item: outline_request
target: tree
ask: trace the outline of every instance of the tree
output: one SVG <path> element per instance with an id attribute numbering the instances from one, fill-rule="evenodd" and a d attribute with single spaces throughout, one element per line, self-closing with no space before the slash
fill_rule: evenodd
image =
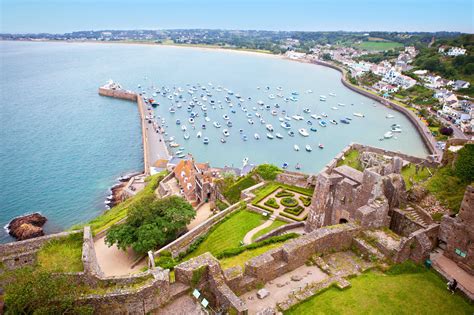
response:
<path id="1" fill-rule="evenodd" d="M 442 135 L 451 136 L 452 136 L 452 135 L 454 131 L 451 127 L 443 126 L 445 127 L 440 128 L 440 130 L 439 130 Z"/>
<path id="2" fill-rule="evenodd" d="M 329 53 L 325 53 L 322 55 L 322 59 L 326 61 L 328 61 L 332 60 L 332 58 L 330 54 Z"/>
<path id="3" fill-rule="evenodd" d="M 30 267 L 27 267 L 7 272 L 1 276 L 4 286 L 5 314 L 92 314 L 93 308 L 86 306 L 78 306 L 74 303 L 80 296 L 81 292 L 78 286 L 63 275 L 50 273 L 40 269 L 34 269 Z"/>
<path id="4" fill-rule="evenodd" d="M 462 149 L 458 151 L 457 159 L 455 162 L 455 173 L 457 177 L 467 182 L 470 182 L 474 181 L 474 144 L 466 144 Z"/>
<path id="5" fill-rule="evenodd" d="M 282 170 L 276 166 L 271 164 L 260 164 L 255 170 L 255 172 L 259 175 L 265 180 L 275 180 L 278 174 L 282 172 Z"/>
<path id="6" fill-rule="evenodd" d="M 129 210 L 128 216 L 124 224 L 113 226 L 108 232 L 106 238 L 106 242 L 109 246 L 116 244 L 118 248 L 125 250 L 131 246 L 134 251 L 141 254 L 158 247 L 175 238 L 177 234 L 185 228 L 195 216 L 195 211 L 191 205 L 181 197 L 173 196 L 161 199 L 157 199 L 154 195 L 142 199 L 139 204 L 135 204 Z"/>

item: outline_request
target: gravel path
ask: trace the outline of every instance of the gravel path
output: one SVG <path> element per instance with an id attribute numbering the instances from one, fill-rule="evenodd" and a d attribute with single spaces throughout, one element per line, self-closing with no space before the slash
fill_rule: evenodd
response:
<path id="1" fill-rule="evenodd" d="M 243 240 L 243 243 L 246 245 L 252 243 L 252 237 L 259 231 L 268 227 L 273 223 L 275 219 L 272 217 L 269 218 L 266 222 L 249 231 L 245 236 Z"/>

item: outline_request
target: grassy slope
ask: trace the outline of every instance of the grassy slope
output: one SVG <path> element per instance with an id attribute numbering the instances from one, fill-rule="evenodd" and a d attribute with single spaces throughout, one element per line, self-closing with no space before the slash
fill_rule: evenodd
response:
<path id="1" fill-rule="evenodd" d="M 283 242 L 279 243 L 275 243 L 264 246 L 251 250 L 247 250 L 240 254 L 232 257 L 221 259 L 220 263 L 223 270 L 235 266 L 239 266 L 244 267 L 245 262 L 252 258 L 262 254 L 272 249 L 282 246 L 285 243 Z"/>
<path id="2" fill-rule="evenodd" d="M 474 313 L 474 307 L 469 305 L 464 299 L 457 295 L 451 295 L 446 289 L 445 282 L 432 272 L 425 272 L 412 274 L 388 275 L 372 272 L 359 276 L 350 280 L 352 287 L 343 291 L 336 288 L 332 288 L 304 302 L 289 310 L 286 314 L 452 314 L 470 314 Z"/>
<path id="3" fill-rule="evenodd" d="M 268 227 L 263 229 L 258 232 L 252 237 L 252 241 L 265 234 L 277 228 L 286 224 L 288 224 L 285 222 L 280 220 L 276 220 Z"/>
<path id="4" fill-rule="evenodd" d="M 418 182 L 426 180 L 430 176 L 431 176 L 430 170 L 427 168 L 422 169 L 420 168 L 417 174 L 416 171 L 416 167 L 414 164 L 410 163 L 410 164 L 402 169 L 401 174 L 403 176 L 406 186 L 407 190 L 411 189 L 412 185 L 412 183 L 410 179 L 415 182 Z"/>
<path id="5" fill-rule="evenodd" d="M 362 171 L 362 167 L 359 161 L 359 156 L 360 154 L 358 150 L 349 150 L 344 156 L 344 160 L 342 160 L 338 161 L 337 166 L 346 165 L 351 167 L 360 171 Z"/>
<path id="6" fill-rule="evenodd" d="M 374 51 L 379 50 L 388 50 L 400 47 L 404 46 L 403 45 L 403 44 L 395 42 L 383 41 L 366 41 L 354 46 L 361 48 L 359 49 L 372 50 Z"/>
<path id="7" fill-rule="evenodd" d="M 93 232 L 95 234 L 113 225 L 127 216 L 128 208 L 133 204 L 139 202 L 142 198 L 154 193 L 154 191 L 157 187 L 160 181 L 166 176 L 166 171 L 147 178 L 148 182 L 147 186 L 134 197 L 128 199 L 97 217 L 93 219 L 87 224 L 73 226 L 72 229 L 80 228 L 85 225 L 90 225 Z"/>
<path id="8" fill-rule="evenodd" d="M 433 194 L 442 204 L 456 213 L 458 212 L 468 183 L 462 181 L 457 177 L 455 176 L 453 172 L 449 166 L 445 166 L 437 170 L 433 177 L 432 177 L 426 182 L 425 186 L 429 192 Z"/>
<path id="9" fill-rule="evenodd" d="M 83 234 L 79 233 L 77 234 L 71 235 L 65 238 L 51 241 L 44 245 L 38 253 L 38 266 L 43 269 L 52 272 L 79 272 L 83 270 L 82 257 Z"/>
<path id="10" fill-rule="evenodd" d="M 240 246 L 240 244 L 247 232 L 251 230 L 264 222 L 263 216 L 246 210 L 242 210 L 231 217 L 220 225 L 199 245 L 197 249 L 188 255 L 183 261 L 200 255 L 206 252 L 209 252 L 215 255 L 223 250 Z"/>

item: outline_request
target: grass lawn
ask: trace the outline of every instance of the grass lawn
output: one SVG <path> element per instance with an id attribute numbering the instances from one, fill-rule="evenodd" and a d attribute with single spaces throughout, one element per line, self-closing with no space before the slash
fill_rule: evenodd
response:
<path id="1" fill-rule="evenodd" d="M 369 50 L 374 51 L 380 51 L 389 50 L 400 47 L 403 47 L 403 44 L 397 42 L 385 41 L 365 41 L 361 43 L 356 45 L 355 46 L 361 49 Z"/>
<path id="2" fill-rule="evenodd" d="M 464 182 L 454 175 L 453 171 L 451 170 L 450 166 L 445 166 L 438 169 L 436 173 L 425 183 L 425 186 L 430 193 L 431 193 L 445 206 L 456 213 L 458 212 L 468 183 Z"/>
<path id="3" fill-rule="evenodd" d="M 246 234 L 246 233 L 264 222 L 263 216 L 259 214 L 245 210 L 241 210 L 219 225 L 207 237 L 198 247 L 198 248 L 187 256 L 183 261 L 190 259 L 190 258 L 198 256 L 206 252 L 210 252 L 211 254 L 215 255 L 226 249 L 238 247 Z"/>
<path id="4" fill-rule="evenodd" d="M 359 156 L 360 154 L 358 150 L 352 149 L 354 150 L 349 150 L 344 156 L 344 160 L 339 160 L 337 164 L 337 166 L 346 165 L 351 167 L 360 171 L 363 171 L 362 167 L 359 161 Z"/>
<path id="5" fill-rule="evenodd" d="M 61 239 L 52 240 L 44 245 L 38 252 L 37 260 L 38 262 L 38 266 L 43 269 L 50 272 L 78 272 L 83 271 L 82 257 L 83 233 L 77 233 Z"/>
<path id="6" fill-rule="evenodd" d="M 143 198 L 153 194 L 159 183 L 167 174 L 165 171 L 147 178 L 148 182 L 147 186 L 133 197 L 128 199 L 109 210 L 105 212 L 101 215 L 91 220 L 88 224 L 76 225 L 71 228 L 72 230 L 81 228 L 85 225 L 90 225 L 93 233 L 95 234 L 110 227 L 127 216 L 128 212 L 128 208 L 135 203 L 139 203 Z"/>
<path id="7" fill-rule="evenodd" d="M 407 190 L 411 189 L 413 180 L 416 183 L 423 181 L 427 179 L 431 176 L 432 172 L 432 171 L 427 168 L 423 168 L 423 170 L 420 166 L 418 173 L 416 173 L 416 167 L 414 164 L 410 163 L 409 165 L 404 167 L 401 172 L 402 177 L 403 176 L 406 186 Z"/>
<path id="8" fill-rule="evenodd" d="M 369 272 L 350 280 L 352 287 L 342 291 L 333 287 L 297 305 L 284 314 L 452 314 L 473 314 L 474 306 L 468 304 L 468 302 L 458 295 L 452 295 L 446 290 L 446 286 L 443 280 L 431 271 L 408 274 L 388 275 L 376 272 Z"/>
<path id="9" fill-rule="evenodd" d="M 279 220 L 275 220 L 271 225 L 266 228 L 263 229 L 258 232 L 252 237 L 252 241 L 265 234 L 279 227 L 287 224 L 286 222 Z"/>
<path id="10" fill-rule="evenodd" d="M 283 242 L 279 243 L 275 243 L 264 246 L 254 249 L 245 251 L 238 255 L 231 257 L 225 258 L 220 260 L 220 263 L 223 270 L 235 266 L 240 266 L 243 268 L 246 262 L 250 259 L 257 256 L 262 254 L 269 250 L 282 246 L 285 243 Z"/>

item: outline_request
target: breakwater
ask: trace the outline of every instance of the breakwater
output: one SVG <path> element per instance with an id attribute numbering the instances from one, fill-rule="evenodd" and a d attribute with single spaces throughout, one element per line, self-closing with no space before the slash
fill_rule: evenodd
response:
<path id="1" fill-rule="evenodd" d="M 99 87 L 98 91 L 99 95 L 109 97 L 132 101 L 136 102 L 138 109 L 140 118 L 141 126 L 142 138 L 144 167 L 144 171 L 145 175 L 150 175 L 150 171 L 149 152 L 149 143 L 147 135 L 147 128 L 145 124 L 146 119 L 145 114 L 145 105 L 143 100 L 141 96 L 136 93 L 132 91 L 126 90 L 121 89 L 119 85 L 110 81 L 106 85 Z"/>
<path id="2" fill-rule="evenodd" d="M 432 135 L 428 127 L 419 120 L 415 113 L 410 110 L 387 99 L 369 92 L 348 82 L 346 76 L 348 71 L 343 68 L 333 64 L 317 60 L 313 60 L 309 62 L 319 65 L 325 66 L 336 70 L 341 73 L 341 81 L 343 85 L 353 91 L 365 96 L 378 102 L 390 108 L 398 111 L 405 115 L 417 130 L 430 154 L 433 155 L 436 161 L 440 161 L 442 155 L 442 151 L 436 147 L 435 140 Z"/>

